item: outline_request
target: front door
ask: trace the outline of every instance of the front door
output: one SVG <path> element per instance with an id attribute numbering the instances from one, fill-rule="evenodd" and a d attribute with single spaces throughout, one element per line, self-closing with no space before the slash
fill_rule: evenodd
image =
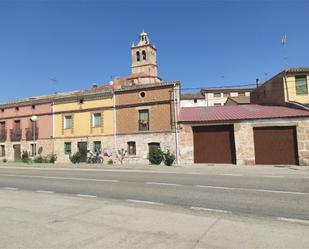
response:
<path id="1" fill-rule="evenodd" d="M 78 150 L 81 155 L 81 162 L 86 162 L 87 160 L 87 142 L 78 142 Z"/>
<path id="2" fill-rule="evenodd" d="M 17 144 L 15 145 L 13 145 L 14 153 L 14 160 L 20 160 L 21 158 L 21 145 Z"/>

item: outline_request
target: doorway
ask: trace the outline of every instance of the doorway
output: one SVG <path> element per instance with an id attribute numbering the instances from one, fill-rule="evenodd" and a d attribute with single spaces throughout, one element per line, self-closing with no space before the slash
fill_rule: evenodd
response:
<path id="1" fill-rule="evenodd" d="M 15 144 L 14 146 L 13 144 L 14 154 L 14 160 L 20 160 L 21 158 L 21 145 L 19 144 Z"/>
<path id="2" fill-rule="evenodd" d="M 87 160 L 87 150 L 88 152 L 87 146 L 87 142 L 78 142 L 78 151 L 81 155 L 81 162 L 86 162 Z"/>

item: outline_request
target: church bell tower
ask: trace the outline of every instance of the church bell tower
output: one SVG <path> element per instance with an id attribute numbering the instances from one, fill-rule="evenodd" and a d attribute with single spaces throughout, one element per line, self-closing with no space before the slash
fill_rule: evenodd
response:
<path id="1" fill-rule="evenodd" d="M 160 82 L 160 77 L 159 79 L 157 69 L 156 54 L 156 50 L 155 46 L 150 43 L 149 39 L 148 34 L 143 31 L 139 36 L 139 41 L 137 45 L 133 44 L 131 48 L 132 62 L 131 68 L 132 72 L 133 75 L 138 74 L 148 75 L 150 82 L 148 83 Z"/>

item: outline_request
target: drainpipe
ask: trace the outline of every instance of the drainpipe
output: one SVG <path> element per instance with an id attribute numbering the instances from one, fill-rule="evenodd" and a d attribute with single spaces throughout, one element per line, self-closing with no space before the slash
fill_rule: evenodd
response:
<path id="1" fill-rule="evenodd" d="M 178 119 L 177 121 L 178 107 L 177 109 L 178 100 L 176 103 L 176 95 L 177 91 L 176 88 L 176 84 L 175 82 L 173 89 L 173 95 L 174 109 L 174 113 L 175 129 L 175 134 L 176 146 L 175 150 L 176 148 L 176 161 L 179 166 L 179 145 L 178 128 Z"/>

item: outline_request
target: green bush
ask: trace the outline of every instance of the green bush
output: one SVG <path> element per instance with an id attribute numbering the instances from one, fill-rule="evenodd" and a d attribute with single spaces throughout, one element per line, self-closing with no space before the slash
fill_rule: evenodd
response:
<path id="1" fill-rule="evenodd" d="M 176 158 L 174 154 L 170 152 L 170 150 L 165 151 L 167 152 L 163 152 L 163 156 L 164 164 L 167 166 L 171 166 L 174 162 Z"/>
<path id="2" fill-rule="evenodd" d="M 150 148 L 148 155 L 148 159 L 152 165 L 153 164 L 157 165 L 161 164 L 161 163 L 163 159 L 163 154 L 160 148 L 155 147 L 151 147 L 153 148 Z"/>
<path id="3" fill-rule="evenodd" d="M 81 153 L 77 152 L 71 156 L 70 157 L 70 161 L 74 164 L 80 163 L 81 161 L 82 156 Z"/>
<path id="4" fill-rule="evenodd" d="M 113 160 L 111 159 L 109 159 L 107 163 L 110 165 L 113 164 Z"/>
<path id="5" fill-rule="evenodd" d="M 28 151 L 24 150 L 23 149 L 21 156 L 21 161 L 24 163 L 29 163 L 30 161 L 30 153 Z"/>
<path id="6" fill-rule="evenodd" d="M 2 161 L 3 163 L 7 163 L 8 161 L 5 157 Z"/>
<path id="7" fill-rule="evenodd" d="M 51 154 L 47 156 L 47 159 L 48 163 L 53 163 L 54 164 L 55 163 L 57 159 L 57 155 L 55 154 Z"/>
<path id="8" fill-rule="evenodd" d="M 34 163 L 44 163 L 45 160 L 44 159 L 41 155 L 38 156 L 34 158 Z"/>

